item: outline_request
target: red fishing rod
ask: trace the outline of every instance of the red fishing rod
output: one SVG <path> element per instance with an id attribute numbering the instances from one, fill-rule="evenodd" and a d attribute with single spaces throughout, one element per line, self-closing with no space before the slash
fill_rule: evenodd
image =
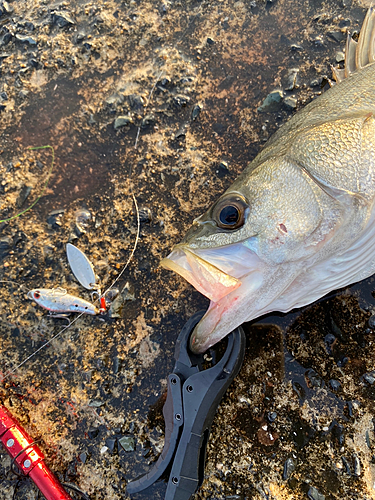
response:
<path id="1" fill-rule="evenodd" d="M 14 462 L 22 473 L 33 481 L 47 500 L 72 500 L 72 498 L 65 490 L 60 482 L 44 462 L 44 455 L 40 449 L 12 415 L 5 407 L 0 405 L 0 441 L 8 453 L 12 458 L 12 466 Z"/>

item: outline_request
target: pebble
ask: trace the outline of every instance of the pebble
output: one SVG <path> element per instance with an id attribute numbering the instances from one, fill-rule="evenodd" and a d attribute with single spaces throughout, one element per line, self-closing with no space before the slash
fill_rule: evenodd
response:
<path id="1" fill-rule="evenodd" d="M 32 189 L 30 186 L 24 185 L 21 188 L 21 189 L 17 198 L 16 203 L 17 208 L 21 208 L 30 194 L 32 190 Z"/>
<path id="2" fill-rule="evenodd" d="M 135 438 L 132 436 L 125 436 L 121 438 L 118 441 L 121 446 L 126 452 L 130 452 L 135 450 Z"/>
<path id="3" fill-rule="evenodd" d="M 125 126 L 129 126 L 132 122 L 133 121 L 131 117 L 129 116 L 120 116 L 116 118 L 114 122 L 114 129 L 116 130 Z"/>
<path id="4" fill-rule="evenodd" d="M 30 45 L 36 45 L 37 43 L 35 39 L 29 36 L 25 35 L 16 34 L 15 36 L 16 40 L 20 41 L 22 43 L 27 43 Z"/>
<path id="5" fill-rule="evenodd" d="M 354 476 L 359 477 L 361 476 L 361 466 L 360 461 L 357 455 L 354 455 Z"/>
<path id="6" fill-rule="evenodd" d="M 268 94 L 268 95 L 263 102 L 258 108 L 258 112 L 272 112 L 278 110 L 283 97 L 283 91 L 279 89 L 276 89 Z"/>
<path id="7" fill-rule="evenodd" d="M 287 108 L 293 110 L 291 109 L 296 109 L 297 105 L 297 100 L 295 97 L 291 96 L 287 96 L 284 100 L 284 104 Z"/>
<path id="8" fill-rule="evenodd" d="M 139 214 L 139 218 L 140 222 L 145 223 L 151 222 L 153 219 L 152 213 L 149 207 L 140 207 L 138 212 Z"/>
<path id="9" fill-rule="evenodd" d="M 287 79 L 287 83 L 285 89 L 286 90 L 292 90 L 299 87 L 299 69 L 297 68 L 293 68 L 288 71 Z"/>
<path id="10" fill-rule="evenodd" d="M 99 432 L 99 429 L 97 428 L 90 428 L 87 433 L 90 439 L 94 439 L 98 436 Z"/>
<path id="11" fill-rule="evenodd" d="M 295 470 L 295 464 L 292 458 L 289 458 L 285 461 L 283 471 L 282 478 L 284 481 L 288 479 L 290 476 Z"/>
<path id="12" fill-rule="evenodd" d="M 374 371 L 372 372 L 364 373 L 363 378 L 368 384 L 373 385 L 375 381 L 375 373 Z"/>
<path id="13" fill-rule="evenodd" d="M 341 51 L 339 51 L 338 53 L 337 51 L 335 58 L 337 63 L 344 62 L 345 58 L 345 54 Z"/>
<path id="14" fill-rule="evenodd" d="M 144 129 L 151 126 L 155 124 L 156 120 L 154 115 L 152 114 L 148 114 L 142 119 L 141 124 L 141 128 Z"/>
<path id="15" fill-rule="evenodd" d="M 65 211 L 65 209 L 57 209 L 50 212 L 47 217 L 47 222 L 51 227 L 55 229 L 62 226 L 62 218 Z"/>
<path id="16" fill-rule="evenodd" d="M 315 487 L 311 486 L 308 492 L 308 495 L 309 499 L 314 500 L 325 500 L 325 496 L 318 491 Z"/>
<path id="17" fill-rule="evenodd" d="M 0 239 L 0 260 L 1 260 L 8 254 L 12 244 L 12 240 L 10 237 L 6 236 L 5 236 L 1 238 Z"/>
<path id="18" fill-rule="evenodd" d="M 370 328 L 374 329 L 375 327 L 375 314 L 373 314 L 368 320 L 368 324 Z"/>
<path id="19" fill-rule="evenodd" d="M 113 437 L 110 437 L 105 440 L 105 443 L 108 449 L 112 452 L 115 450 L 115 446 L 116 446 L 117 439 Z"/>
<path id="20" fill-rule="evenodd" d="M 67 13 L 63 12 L 55 12 L 51 13 L 52 23 L 62 28 L 67 26 L 71 26 L 75 24 L 75 22 Z"/>
<path id="21" fill-rule="evenodd" d="M 191 116 L 193 121 L 196 120 L 200 113 L 202 109 L 201 105 L 197 104 L 193 107 Z"/>

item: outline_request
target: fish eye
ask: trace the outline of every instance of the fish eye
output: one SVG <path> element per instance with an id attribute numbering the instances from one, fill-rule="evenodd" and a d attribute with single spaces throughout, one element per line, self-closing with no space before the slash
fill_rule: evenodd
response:
<path id="1" fill-rule="evenodd" d="M 245 221 L 246 210 L 248 209 L 248 204 L 242 196 L 238 194 L 229 194 L 222 197 L 213 208 L 212 216 L 218 227 L 225 229 L 233 230 L 242 227 Z"/>
<path id="2" fill-rule="evenodd" d="M 40 293 L 39 291 L 35 291 L 33 295 L 35 299 L 39 299 L 40 297 Z"/>

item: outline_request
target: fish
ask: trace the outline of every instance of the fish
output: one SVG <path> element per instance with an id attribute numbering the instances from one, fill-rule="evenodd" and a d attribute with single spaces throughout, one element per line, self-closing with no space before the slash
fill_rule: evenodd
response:
<path id="1" fill-rule="evenodd" d="M 210 300 L 209 308 L 192 333 L 190 345 L 193 352 L 202 353 L 240 325 L 274 311 L 286 312 L 310 304 L 330 292 L 371 276 L 375 270 L 375 8 L 371 6 L 367 13 L 357 42 L 348 34 L 345 58 L 345 69 L 332 71 L 336 84 L 295 114 L 274 134 L 255 158 L 207 212 L 195 220 L 183 239 L 161 263 L 163 267 L 178 273 Z"/>
<path id="2" fill-rule="evenodd" d="M 59 287 L 53 289 L 39 288 L 31 290 L 27 293 L 27 297 L 37 303 L 41 307 L 55 314 L 74 313 L 74 312 L 92 315 L 97 315 L 101 312 L 95 305 L 81 298 L 68 294 L 65 289 Z"/>

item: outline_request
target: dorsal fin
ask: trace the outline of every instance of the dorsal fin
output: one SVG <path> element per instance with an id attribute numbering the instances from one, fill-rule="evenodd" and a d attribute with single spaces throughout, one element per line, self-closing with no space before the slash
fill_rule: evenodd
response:
<path id="1" fill-rule="evenodd" d="M 351 34 L 348 31 L 345 53 L 345 69 L 333 68 L 333 76 L 337 83 L 338 83 L 349 76 L 356 71 L 370 64 L 375 62 L 375 6 L 372 4 L 368 10 L 362 25 L 359 37 L 358 42 L 354 41 Z"/>

